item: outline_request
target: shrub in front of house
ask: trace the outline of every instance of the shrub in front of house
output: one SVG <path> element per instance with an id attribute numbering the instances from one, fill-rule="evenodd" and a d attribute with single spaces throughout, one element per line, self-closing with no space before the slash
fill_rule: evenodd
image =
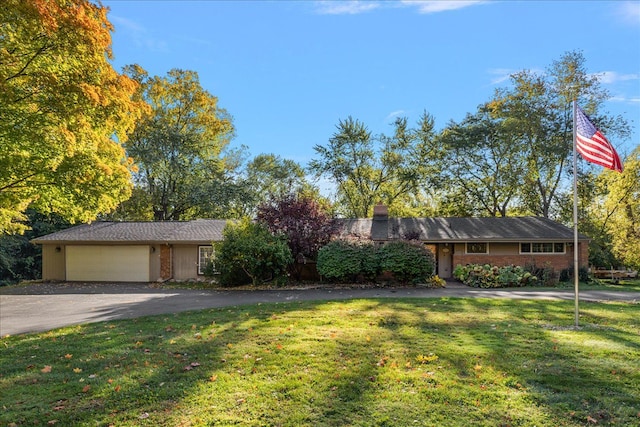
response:
<path id="1" fill-rule="evenodd" d="M 321 277 L 332 282 L 343 283 L 356 282 L 364 279 L 368 280 L 375 279 L 378 273 L 378 264 L 374 245 L 370 243 L 363 243 L 340 240 L 336 240 L 329 243 L 320 249 L 318 253 L 317 264 L 317 270 Z"/>
<path id="2" fill-rule="evenodd" d="M 500 267 L 487 264 L 482 265 L 476 264 L 470 264 L 465 266 L 459 265 L 454 269 L 453 276 L 458 280 L 471 287 L 486 288 L 517 287 L 541 284 L 539 278 L 523 267 L 512 265 Z"/>
<path id="3" fill-rule="evenodd" d="M 264 226 L 249 220 L 245 220 L 238 223 L 230 223 L 225 227 L 223 240 L 215 244 L 215 266 L 220 275 L 219 279 L 221 286 L 234 286 L 244 284 L 239 282 L 243 276 L 248 277 L 254 286 L 268 281 L 278 283 L 286 282 L 286 274 L 287 268 L 293 261 L 292 256 L 285 237 L 281 235 L 274 235 Z"/>
<path id="4" fill-rule="evenodd" d="M 335 240 L 319 250 L 317 264 L 317 269 L 322 278 L 331 282 L 344 283 L 349 283 L 365 281 L 376 281 L 382 273 L 393 280 L 403 283 L 423 283 L 435 286 L 442 286 L 441 282 L 429 280 L 433 275 L 435 268 L 435 258 L 432 252 L 421 244 L 404 241 L 390 242 L 378 248 L 372 242 L 357 242 L 342 240 Z"/>
<path id="5" fill-rule="evenodd" d="M 422 244 L 408 241 L 394 241 L 387 243 L 378 249 L 377 254 L 381 271 L 391 273 L 394 279 L 402 283 L 427 283 L 429 278 L 433 275 L 435 267 L 435 258 L 432 252 Z"/>

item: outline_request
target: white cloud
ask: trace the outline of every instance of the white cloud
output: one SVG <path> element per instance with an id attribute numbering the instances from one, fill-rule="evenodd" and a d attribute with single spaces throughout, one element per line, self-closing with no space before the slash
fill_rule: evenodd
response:
<path id="1" fill-rule="evenodd" d="M 109 20 L 115 25 L 116 29 L 123 28 L 129 31 L 139 33 L 147 31 L 143 27 L 136 23 L 136 22 L 126 18 L 115 15 L 110 15 Z"/>
<path id="2" fill-rule="evenodd" d="M 417 7 L 419 12 L 425 14 L 435 13 L 460 9 L 489 2 L 486 0 L 401 0 L 401 3 L 404 5 Z"/>
<path id="3" fill-rule="evenodd" d="M 622 103 L 633 104 L 640 104 L 640 97 L 626 97 L 622 95 L 617 95 L 611 97 L 607 99 L 607 101 L 612 102 Z"/>
<path id="4" fill-rule="evenodd" d="M 379 8 L 380 4 L 379 2 L 355 0 L 341 1 L 322 0 L 317 2 L 317 11 L 322 14 L 340 15 L 347 14 L 358 14 L 370 11 Z"/>
<path id="5" fill-rule="evenodd" d="M 405 114 L 405 111 L 403 110 L 397 110 L 390 113 L 385 117 L 385 121 L 388 121 L 396 118 L 401 116 Z"/>
<path id="6" fill-rule="evenodd" d="M 632 25 L 639 26 L 640 24 L 640 2 L 634 1 L 626 1 L 617 3 L 616 12 L 622 22 L 628 23 Z"/>
<path id="7" fill-rule="evenodd" d="M 110 15 L 109 19 L 114 25 L 116 32 L 120 30 L 129 34 L 129 36 L 135 46 L 140 47 L 153 52 L 164 52 L 168 51 L 168 44 L 163 40 L 150 36 L 146 28 L 129 19 L 114 15 Z"/>
<path id="8" fill-rule="evenodd" d="M 614 71 L 605 71 L 600 73 L 597 73 L 597 77 L 599 77 L 600 82 L 604 84 L 613 84 L 619 82 L 625 81 L 640 80 L 640 74 L 620 74 Z"/>
<path id="9" fill-rule="evenodd" d="M 495 69 L 488 69 L 488 73 L 493 76 L 495 76 L 491 78 L 491 85 L 495 85 L 499 84 L 508 80 L 512 74 L 516 72 L 516 70 L 503 68 L 497 68 Z"/>
<path id="10" fill-rule="evenodd" d="M 490 2 L 490 0 L 382 0 L 378 1 L 370 0 L 346 0 L 342 1 L 328 0 L 321 0 L 316 2 L 316 9 L 318 13 L 339 15 L 340 14 L 356 14 L 365 13 L 376 9 L 385 8 L 410 7 L 416 8 L 419 13 L 426 14 L 455 10 Z"/>

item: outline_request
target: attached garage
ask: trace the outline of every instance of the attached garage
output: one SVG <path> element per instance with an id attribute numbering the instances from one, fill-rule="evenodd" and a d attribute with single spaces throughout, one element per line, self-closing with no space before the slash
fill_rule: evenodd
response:
<path id="1" fill-rule="evenodd" d="M 81 245 L 68 245 L 66 249 L 66 277 L 67 281 L 130 282 L 149 282 L 150 247 L 145 245 L 109 246 L 95 245 L 91 246 Z"/>
<path id="2" fill-rule="evenodd" d="M 212 242 L 222 240 L 226 220 L 216 220 L 200 219 L 189 221 L 143 222 L 98 222 L 80 225 L 34 239 L 33 243 L 42 245 L 43 263 L 42 278 L 46 281 L 115 282 L 149 282 L 173 279 L 180 280 L 196 280 L 203 277 L 202 254 L 206 248 L 211 252 Z"/>

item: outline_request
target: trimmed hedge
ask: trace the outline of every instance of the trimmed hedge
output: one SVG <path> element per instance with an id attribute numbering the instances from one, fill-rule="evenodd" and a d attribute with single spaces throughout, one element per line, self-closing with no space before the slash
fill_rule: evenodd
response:
<path id="1" fill-rule="evenodd" d="M 425 283 L 429 277 L 433 276 L 435 265 L 435 259 L 433 253 L 423 245 L 419 243 L 414 243 L 407 241 L 395 241 L 387 243 L 378 250 L 378 257 L 381 271 L 391 273 L 395 279 L 403 283 L 416 283 L 420 282 Z"/>
<path id="2" fill-rule="evenodd" d="M 378 274 L 378 270 L 376 258 L 376 250 L 374 245 L 370 243 L 359 243 L 340 240 L 335 240 L 321 248 L 318 253 L 317 264 L 317 270 L 321 277 L 333 282 L 344 283 L 360 281 L 362 279 L 372 279 Z"/>
<path id="3" fill-rule="evenodd" d="M 374 281 L 383 272 L 391 273 L 394 279 L 403 283 L 428 283 L 433 274 L 435 267 L 435 258 L 431 251 L 421 244 L 404 241 L 390 242 L 378 248 L 374 244 L 367 242 L 354 242 L 342 240 L 336 240 L 321 248 L 318 254 L 317 269 L 319 274 L 327 280 L 334 282 L 345 283 L 363 281 Z"/>

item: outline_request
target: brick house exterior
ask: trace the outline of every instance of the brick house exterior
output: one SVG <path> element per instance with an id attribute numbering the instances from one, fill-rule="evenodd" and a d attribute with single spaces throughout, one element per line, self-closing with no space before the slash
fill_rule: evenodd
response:
<path id="1" fill-rule="evenodd" d="M 42 245 L 43 261 L 42 280 L 65 281 L 85 281 L 148 282 L 169 280 L 189 280 L 203 278 L 204 266 L 213 255 L 212 242 L 223 240 L 223 229 L 228 221 L 200 219 L 191 221 L 143 222 L 99 222 L 81 225 L 35 239 L 31 242 Z M 340 219 L 342 229 L 340 237 L 371 240 L 380 244 L 389 241 L 402 239 L 419 240 L 432 250 L 436 258 L 436 273 L 443 278 L 450 278 L 456 265 L 481 264 L 550 267 L 557 272 L 573 265 L 573 230 L 550 219 L 534 217 L 479 218 L 389 218 L 386 206 L 375 206 L 374 218 Z M 580 235 L 579 240 L 579 265 L 588 266 L 588 237 Z"/>
<path id="2" fill-rule="evenodd" d="M 419 240 L 432 250 L 436 258 L 436 271 L 441 278 L 449 278 L 457 265 L 476 264 L 489 264 L 498 266 L 515 265 L 525 266 L 550 267 L 557 273 L 562 270 L 573 266 L 574 256 L 574 235 L 572 229 L 547 218 L 535 217 L 498 217 L 476 218 L 467 217 L 405 218 L 389 218 L 387 207 L 379 205 L 374 208 L 374 218 L 343 220 L 341 237 L 368 240 L 380 243 L 400 239 Z M 588 266 L 588 237 L 579 235 L 579 266 Z"/>

